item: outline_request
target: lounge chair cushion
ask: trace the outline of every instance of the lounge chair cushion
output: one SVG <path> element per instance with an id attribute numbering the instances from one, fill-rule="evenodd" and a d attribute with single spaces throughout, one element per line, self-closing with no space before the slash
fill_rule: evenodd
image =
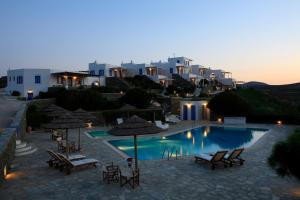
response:
<path id="1" fill-rule="evenodd" d="M 76 160 L 86 158 L 86 156 L 79 154 L 75 154 L 73 155 L 69 155 L 69 160 Z"/>
<path id="2" fill-rule="evenodd" d="M 214 157 L 213 156 L 206 154 L 199 154 L 194 157 L 198 157 L 205 160 L 210 161 L 212 161 L 210 160 Z"/>
<path id="3" fill-rule="evenodd" d="M 71 161 L 71 164 L 75 167 L 83 165 L 91 164 L 99 162 L 98 161 L 98 160 L 90 158 L 86 158 L 86 159 L 77 160 L 75 161 Z"/>

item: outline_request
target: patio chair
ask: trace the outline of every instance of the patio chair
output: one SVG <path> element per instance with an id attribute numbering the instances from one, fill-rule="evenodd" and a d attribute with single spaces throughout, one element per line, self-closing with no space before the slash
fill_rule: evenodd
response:
<path id="1" fill-rule="evenodd" d="M 78 160 L 71 160 L 69 159 L 65 156 L 59 153 L 56 154 L 62 159 L 63 163 L 63 171 L 64 169 L 67 175 L 70 174 L 72 169 L 76 168 L 92 166 L 97 167 L 96 165 L 99 161 L 95 159 L 91 158 L 85 158 Z"/>
<path id="2" fill-rule="evenodd" d="M 109 183 L 114 182 L 114 183 L 119 182 L 119 168 L 118 166 L 113 164 L 112 162 L 110 165 L 104 166 L 102 168 L 102 173 L 103 181 L 106 181 L 109 185 Z"/>
<path id="3" fill-rule="evenodd" d="M 203 161 L 209 163 L 211 165 L 211 169 L 214 170 L 217 164 L 223 164 L 226 169 L 227 165 L 224 159 L 224 158 L 228 151 L 219 151 L 214 154 L 215 155 L 203 154 L 195 155 L 195 163 L 200 162 L 198 161 Z"/>
<path id="4" fill-rule="evenodd" d="M 244 150 L 244 148 L 239 148 L 241 149 L 236 149 L 231 152 L 230 154 L 226 154 L 224 158 L 226 162 L 228 162 L 231 168 L 234 165 L 232 164 L 237 164 L 244 165 L 242 164 L 246 161 L 244 159 L 240 158 L 240 156 Z"/>
<path id="5" fill-rule="evenodd" d="M 66 140 L 64 140 L 60 137 L 59 136 L 56 140 L 58 145 L 58 152 L 63 152 L 63 153 L 67 151 L 67 147 Z M 75 152 L 76 150 L 76 146 L 74 141 L 70 141 L 69 144 L 69 152 Z"/>
<path id="6" fill-rule="evenodd" d="M 120 186 L 122 187 L 127 184 L 129 184 L 133 189 L 137 186 L 139 186 L 139 169 L 136 171 L 131 169 L 131 172 L 125 171 L 122 172 L 120 169 Z"/>
<path id="7" fill-rule="evenodd" d="M 120 124 L 124 122 L 123 118 L 117 118 L 116 121 L 117 119 L 117 124 Z"/>
<path id="8" fill-rule="evenodd" d="M 162 121 L 156 120 L 155 123 L 156 126 L 164 130 L 168 129 L 169 128 L 169 124 L 166 123 L 162 124 Z"/>
<path id="9" fill-rule="evenodd" d="M 51 157 L 47 162 L 50 168 L 51 167 L 61 168 L 64 163 L 62 159 L 58 153 L 56 153 L 53 151 L 49 149 L 46 150 Z M 83 159 L 87 157 L 85 155 L 77 154 L 72 154 L 70 155 L 69 156 L 69 160 L 73 161 Z"/>

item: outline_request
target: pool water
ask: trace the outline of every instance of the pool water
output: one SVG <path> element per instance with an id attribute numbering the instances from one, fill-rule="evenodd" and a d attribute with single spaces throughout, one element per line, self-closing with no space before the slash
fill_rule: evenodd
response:
<path id="1" fill-rule="evenodd" d="M 110 134 L 109 134 L 105 131 L 92 131 L 88 133 L 90 136 L 95 137 L 99 137 L 110 136 Z"/>
<path id="2" fill-rule="evenodd" d="M 241 128 L 218 127 L 214 126 L 206 126 L 189 130 L 176 134 L 164 137 L 138 137 L 138 159 L 142 160 L 146 160 L 161 159 L 164 151 L 165 151 L 165 157 L 167 156 L 167 152 L 173 152 L 172 156 L 175 156 L 176 153 L 181 156 L 198 154 L 199 153 L 208 153 L 215 152 L 219 150 L 232 150 L 236 148 L 243 147 L 248 147 L 255 143 L 258 139 L 262 137 L 267 130 L 265 129 Z M 131 157 L 134 157 L 134 152 L 133 139 L 128 139 L 124 140 L 113 140 L 108 142 Z"/>

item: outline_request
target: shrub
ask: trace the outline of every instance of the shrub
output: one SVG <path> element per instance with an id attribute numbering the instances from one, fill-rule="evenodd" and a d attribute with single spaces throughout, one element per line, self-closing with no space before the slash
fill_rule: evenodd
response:
<path id="1" fill-rule="evenodd" d="M 126 77 L 125 80 L 135 86 L 138 87 L 145 89 L 163 89 L 163 86 L 158 83 L 155 82 L 145 75 L 137 75 L 133 77 Z"/>
<path id="2" fill-rule="evenodd" d="M 10 94 L 13 96 L 20 96 L 21 95 L 19 91 L 14 91 Z"/>
<path id="3" fill-rule="evenodd" d="M 223 116 L 247 116 L 250 112 L 250 105 L 247 103 L 241 98 L 233 91 L 226 91 L 217 95 L 211 99 L 208 105 L 208 109 L 209 107 L 215 114 Z"/>
<path id="4" fill-rule="evenodd" d="M 30 105 L 27 110 L 26 115 L 27 125 L 32 127 L 33 129 L 40 128 L 40 126 L 41 124 L 49 122 L 50 119 L 49 118 L 46 114 L 43 113 L 38 111 L 36 106 L 34 105 Z"/>
<path id="5" fill-rule="evenodd" d="M 296 131 L 291 135 L 290 135 L 286 141 L 278 142 L 278 143 L 274 145 L 271 156 L 269 157 L 268 161 L 271 167 L 276 170 L 277 173 L 281 176 L 292 175 L 300 179 L 300 161 L 299 163 L 300 157 L 300 130 Z"/>
<path id="6" fill-rule="evenodd" d="M 79 108 L 81 108 L 87 110 L 104 110 L 109 109 L 118 108 L 121 106 L 120 102 L 116 101 L 108 101 L 104 96 L 103 98 L 102 94 L 95 89 L 87 89 L 85 90 L 68 90 L 64 92 L 59 94 L 56 99 L 56 104 L 66 109 L 71 110 L 75 110 Z"/>
<path id="7" fill-rule="evenodd" d="M 43 99 L 50 98 L 55 98 L 62 93 L 63 93 L 67 90 L 63 87 L 49 87 L 47 92 L 40 92 L 39 94 L 39 98 Z"/>
<path id="8" fill-rule="evenodd" d="M 136 108 L 146 108 L 149 106 L 152 99 L 151 95 L 144 90 L 139 88 L 136 88 L 128 90 L 124 96 L 122 96 L 121 100 L 124 104 L 125 103 L 138 107 Z"/>

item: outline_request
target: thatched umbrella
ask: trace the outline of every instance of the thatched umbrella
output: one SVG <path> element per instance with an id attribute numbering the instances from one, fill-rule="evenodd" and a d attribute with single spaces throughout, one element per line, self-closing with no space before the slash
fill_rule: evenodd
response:
<path id="1" fill-rule="evenodd" d="M 50 105 L 41 111 L 46 112 L 51 112 L 59 110 L 65 110 L 63 108 L 58 106 L 54 104 L 52 104 Z"/>
<path id="2" fill-rule="evenodd" d="M 70 112 L 61 107 L 57 106 L 53 104 L 52 104 L 46 108 L 41 111 L 46 112 L 47 116 L 53 117 L 54 120 L 55 118 L 63 115 L 68 112 Z"/>
<path id="3" fill-rule="evenodd" d="M 127 118 L 129 118 L 129 112 L 132 111 L 136 110 L 136 107 L 129 104 L 126 104 L 119 109 L 121 111 L 126 111 L 127 113 Z"/>
<path id="4" fill-rule="evenodd" d="M 63 114 L 65 115 L 60 116 L 56 119 L 47 124 L 42 125 L 42 127 L 52 129 L 64 129 L 66 130 L 66 134 L 67 156 L 69 155 L 69 150 L 68 133 L 68 129 L 70 129 L 81 128 L 85 126 L 84 122 L 83 121 L 72 117 L 73 116 L 68 113 Z"/>
<path id="5" fill-rule="evenodd" d="M 135 162 L 135 168 L 137 171 L 138 167 L 137 150 L 137 135 L 141 135 L 154 134 L 162 131 L 162 129 L 157 127 L 151 123 L 135 115 L 134 115 L 121 124 L 115 126 L 115 127 L 108 131 L 109 134 L 116 136 L 134 136 L 134 142 Z"/>
<path id="6" fill-rule="evenodd" d="M 84 123 L 95 122 L 97 118 L 93 115 L 82 109 L 77 109 L 76 111 L 72 112 L 72 117 L 83 121 Z M 80 129 L 79 127 L 78 138 L 78 150 L 82 149 L 81 148 L 80 146 L 81 144 L 80 137 L 81 139 Z"/>

